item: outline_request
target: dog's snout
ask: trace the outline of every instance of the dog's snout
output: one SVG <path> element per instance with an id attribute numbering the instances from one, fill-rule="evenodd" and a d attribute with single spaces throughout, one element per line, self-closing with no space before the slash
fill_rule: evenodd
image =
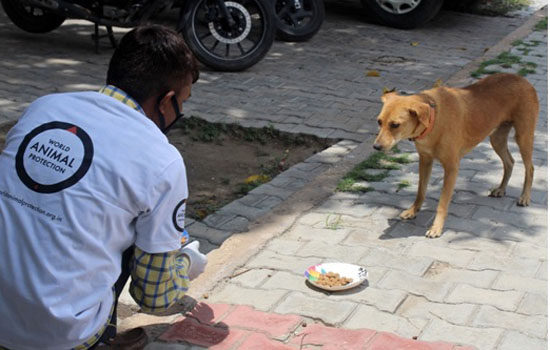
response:
<path id="1" fill-rule="evenodd" d="M 378 144 L 374 144 L 373 147 L 374 149 L 378 151 L 382 150 L 382 146 Z"/>

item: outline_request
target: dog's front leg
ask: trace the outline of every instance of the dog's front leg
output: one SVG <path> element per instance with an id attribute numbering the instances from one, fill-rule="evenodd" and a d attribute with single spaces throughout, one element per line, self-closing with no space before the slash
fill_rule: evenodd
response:
<path id="1" fill-rule="evenodd" d="M 414 218 L 421 207 L 425 198 L 427 187 L 431 174 L 433 162 L 433 158 L 431 156 L 423 155 L 419 153 L 419 179 L 417 195 L 415 201 L 410 208 L 404 211 L 400 215 L 400 217 L 405 220 Z"/>
<path id="2" fill-rule="evenodd" d="M 452 197 L 459 169 L 459 159 L 455 162 L 450 162 L 442 164 L 444 169 L 444 182 L 437 209 L 437 213 L 434 222 L 431 227 L 426 233 L 426 237 L 431 238 L 436 238 L 441 236 L 445 220 L 447 216 L 448 208 L 450 201 Z"/>

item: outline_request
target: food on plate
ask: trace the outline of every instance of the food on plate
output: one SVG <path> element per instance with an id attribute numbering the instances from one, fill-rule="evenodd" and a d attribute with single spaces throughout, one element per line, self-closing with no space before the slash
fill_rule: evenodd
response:
<path id="1" fill-rule="evenodd" d="M 339 273 L 329 272 L 325 273 L 321 273 L 319 277 L 315 283 L 321 286 L 331 287 L 344 286 L 354 281 L 352 280 L 354 279 L 342 276 L 340 276 Z"/>

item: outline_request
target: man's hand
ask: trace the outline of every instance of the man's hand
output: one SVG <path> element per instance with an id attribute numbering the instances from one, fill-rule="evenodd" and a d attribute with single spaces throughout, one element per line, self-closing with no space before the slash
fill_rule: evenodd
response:
<path id="1" fill-rule="evenodd" d="M 200 241 L 193 241 L 185 246 L 179 251 L 183 254 L 188 258 L 190 262 L 188 272 L 189 279 L 192 280 L 199 276 L 204 271 L 207 264 L 207 256 L 199 251 Z"/>

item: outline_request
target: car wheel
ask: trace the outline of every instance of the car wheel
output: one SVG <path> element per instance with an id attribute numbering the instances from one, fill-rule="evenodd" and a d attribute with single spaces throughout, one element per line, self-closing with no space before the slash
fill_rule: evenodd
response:
<path id="1" fill-rule="evenodd" d="M 382 24 L 401 29 L 411 29 L 423 25 L 433 18 L 440 10 L 445 0 L 361 0 L 364 6 L 373 14 L 376 19 L 379 19 Z"/>

